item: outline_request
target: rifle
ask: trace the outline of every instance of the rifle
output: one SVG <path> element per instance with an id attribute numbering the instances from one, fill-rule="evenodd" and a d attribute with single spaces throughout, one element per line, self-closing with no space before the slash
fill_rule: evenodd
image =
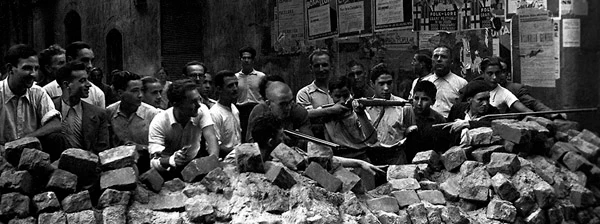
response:
<path id="1" fill-rule="evenodd" d="M 554 114 L 563 113 L 571 113 L 590 112 L 594 112 L 598 110 L 598 108 L 582 108 L 578 109 L 573 109 L 555 110 L 549 111 L 527 112 L 512 113 L 496 114 L 491 114 L 485 115 L 477 119 L 478 120 L 488 119 L 491 120 L 502 118 L 508 118 L 521 116 L 538 115 Z M 445 123 L 436 124 L 432 125 L 433 128 L 443 126 L 454 123 L 455 122 L 447 122 Z"/>
<path id="2" fill-rule="evenodd" d="M 366 107 L 369 106 L 404 106 L 407 104 L 411 104 L 411 101 L 406 101 L 390 100 L 371 98 L 362 98 L 358 99 L 353 99 L 356 101 Z M 352 100 L 350 100 L 342 104 L 345 106 L 351 108 L 352 106 Z M 325 108 L 335 105 L 333 104 L 326 104 L 321 107 Z"/>
<path id="3" fill-rule="evenodd" d="M 298 138 L 306 140 L 320 144 L 330 147 L 334 149 L 338 149 L 341 147 L 338 144 L 324 140 L 308 135 L 299 132 L 288 130 L 284 130 L 284 133 L 295 137 Z"/>

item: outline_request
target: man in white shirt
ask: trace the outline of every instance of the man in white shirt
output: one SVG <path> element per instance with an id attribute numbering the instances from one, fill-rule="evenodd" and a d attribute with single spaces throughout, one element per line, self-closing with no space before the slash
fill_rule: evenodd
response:
<path id="1" fill-rule="evenodd" d="M 259 91 L 259 85 L 261 81 L 266 75 L 262 72 L 258 71 L 254 69 L 256 55 L 257 53 L 254 48 L 248 46 L 240 49 L 239 53 L 242 69 L 237 73 L 239 93 L 237 100 L 237 106 L 240 112 L 240 121 L 243 128 L 242 133 L 243 138 L 245 138 L 249 115 L 254 107 L 258 104 L 264 101 Z M 243 139 L 244 143 L 247 139 Z"/>
<path id="2" fill-rule="evenodd" d="M 483 80 L 487 81 L 492 83 L 495 87 L 490 93 L 490 105 L 497 108 L 502 113 L 506 113 L 510 110 L 520 112 L 534 112 L 528 108 L 520 102 L 516 96 L 508 90 L 499 84 L 501 73 L 503 73 L 501 62 L 500 58 L 493 56 L 484 59 L 480 64 L 480 68 L 482 72 L 482 76 Z"/>
<path id="3" fill-rule="evenodd" d="M 211 117 L 215 125 L 215 131 L 220 150 L 219 155 L 224 156 L 233 150 L 235 146 L 241 144 L 241 130 L 239 112 L 234 103 L 236 102 L 238 93 L 238 80 L 234 72 L 225 70 L 217 73 L 214 79 L 216 89 L 219 99 L 215 105 L 210 108 Z"/>
<path id="4" fill-rule="evenodd" d="M 75 61 L 79 61 L 85 64 L 88 75 L 93 67 L 93 61 L 95 57 L 90 45 L 84 42 L 78 41 L 70 44 L 66 49 L 67 62 Z M 103 91 L 98 87 L 92 83 L 89 96 L 81 100 L 101 108 L 106 108 L 105 101 L 105 96 Z M 62 95 L 62 91 L 58 82 L 54 80 L 43 87 L 48 94 L 51 98 L 57 97 Z"/>

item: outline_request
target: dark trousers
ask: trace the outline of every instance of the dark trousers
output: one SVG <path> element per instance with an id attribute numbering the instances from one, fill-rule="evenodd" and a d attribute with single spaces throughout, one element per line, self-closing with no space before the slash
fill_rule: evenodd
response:
<path id="1" fill-rule="evenodd" d="M 242 130 L 241 136 L 242 140 L 243 143 L 247 142 L 246 135 L 246 134 L 248 127 L 248 121 L 250 114 L 252 110 L 257 104 L 258 103 L 245 103 L 247 104 L 240 105 L 236 105 L 237 108 L 239 112 L 240 121 L 240 125 Z"/>

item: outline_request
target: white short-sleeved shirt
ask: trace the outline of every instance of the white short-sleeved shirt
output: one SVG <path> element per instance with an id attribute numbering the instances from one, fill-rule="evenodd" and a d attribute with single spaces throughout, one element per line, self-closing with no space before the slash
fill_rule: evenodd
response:
<path id="1" fill-rule="evenodd" d="M 325 91 L 316 86 L 314 80 L 312 83 L 306 86 L 299 90 L 296 96 L 296 102 L 300 105 L 307 109 L 315 109 L 328 104 L 333 104 L 334 102 L 330 95 Z"/>
<path id="2" fill-rule="evenodd" d="M 505 88 L 499 85 L 497 85 L 495 89 L 491 91 L 490 92 L 490 105 L 491 105 L 497 108 L 502 113 L 506 113 L 511 106 L 517 101 L 518 101 L 518 98 L 508 90 Z"/>
<path id="3" fill-rule="evenodd" d="M 98 87 L 92 83 L 90 81 L 91 87 L 89 90 L 89 96 L 86 98 L 82 98 L 82 100 L 88 103 L 99 107 L 104 109 L 106 107 L 105 102 L 105 95 L 103 91 Z M 62 90 L 60 86 L 58 84 L 56 80 L 54 80 L 43 87 L 43 88 L 50 97 L 51 98 L 57 97 L 62 95 Z"/>
<path id="4" fill-rule="evenodd" d="M 237 102 L 237 105 L 243 105 L 249 103 L 258 103 L 263 102 L 262 96 L 260 94 L 259 89 L 259 85 L 261 81 L 266 75 L 259 71 L 253 69 L 251 73 L 247 75 L 240 71 L 235 74 L 238 79 L 238 90 L 239 94 Z"/>
<path id="5" fill-rule="evenodd" d="M 436 96 L 436 100 L 434 104 L 430 107 L 445 117 L 448 117 L 451 107 L 457 102 L 460 95 L 459 92 L 463 87 L 467 85 L 467 81 L 463 78 L 451 72 L 449 72 L 446 76 L 442 77 L 437 76 L 435 73 L 428 75 L 421 80 L 431 81 L 437 88 Z"/>
<path id="6" fill-rule="evenodd" d="M 186 152 L 187 162 L 193 160 L 199 152 L 203 128 L 213 125 L 213 123 L 209 109 L 203 103 L 198 110 L 198 116 L 191 118 L 184 127 L 176 121 L 173 112 L 173 106 L 163 112 L 156 115 L 150 124 L 148 138 L 149 144 L 148 148 L 150 155 L 157 153 L 162 153 L 162 155 L 172 155 L 178 150 L 185 146 L 191 146 Z"/>
<path id="7" fill-rule="evenodd" d="M 240 123 L 239 112 L 236 106 L 232 104 L 230 108 L 229 108 L 219 103 L 215 103 L 210 109 L 210 113 L 215 126 L 214 125 L 215 133 L 217 138 L 220 151 L 224 154 L 227 154 L 233 150 L 235 146 L 241 144 L 241 127 Z"/>

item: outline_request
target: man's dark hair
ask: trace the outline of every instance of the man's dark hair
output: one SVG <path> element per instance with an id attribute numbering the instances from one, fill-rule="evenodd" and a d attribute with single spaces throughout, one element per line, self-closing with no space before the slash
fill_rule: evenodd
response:
<path id="1" fill-rule="evenodd" d="M 220 87 L 222 88 L 224 84 L 224 81 L 225 77 L 236 77 L 234 72 L 227 70 L 222 70 L 217 73 L 214 78 L 213 81 L 216 87 Z"/>
<path id="2" fill-rule="evenodd" d="M 269 112 L 257 118 L 254 122 L 254 126 L 251 133 L 254 140 L 258 144 L 260 148 L 264 148 L 268 147 L 268 143 L 270 138 L 276 138 L 279 130 L 283 128 L 282 125 L 282 120 L 278 118 L 272 113 Z"/>
<path id="3" fill-rule="evenodd" d="M 73 59 L 77 58 L 78 54 L 81 49 L 86 49 L 84 48 L 91 49 L 91 46 L 88 44 L 82 41 L 77 41 L 70 44 L 66 47 L 66 55 L 68 59 L 69 57 L 72 59 Z"/>
<path id="4" fill-rule="evenodd" d="M 246 46 L 238 50 L 240 58 L 242 57 L 243 53 L 247 52 L 251 54 L 251 57 L 254 59 L 255 58 L 257 53 L 255 49 L 249 46 Z"/>
<path id="5" fill-rule="evenodd" d="M 186 76 L 188 76 L 187 72 L 189 71 L 187 70 L 189 66 L 196 65 L 202 66 L 203 69 L 206 74 L 208 72 L 206 67 L 204 63 L 197 61 L 191 61 L 187 63 L 186 63 L 184 67 L 182 69 L 182 74 Z"/>
<path id="6" fill-rule="evenodd" d="M 391 73 L 386 64 L 382 63 L 379 63 L 372 68 L 370 74 L 371 72 L 371 81 L 374 82 L 382 75 L 387 74 L 393 77 L 395 76 Z"/>
<path id="7" fill-rule="evenodd" d="M 502 71 L 509 73 L 511 70 L 511 65 L 510 60 L 506 60 L 501 58 L 502 59 L 501 62 L 504 63 L 505 63 L 506 67 L 501 67 Z"/>
<path id="8" fill-rule="evenodd" d="M 113 74 L 112 80 L 112 84 L 114 88 L 115 91 L 120 90 L 126 90 L 128 86 L 129 81 L 134 80 L 140 80 L 141 78 L 139 75 L 128 71 L 120 71 Z"/>
<path id="9" fill-rule="evenodd" d="M 146 76 L 141 79 L 143 85 L 142 86 L 142 91 L 145 92 L 148 90 L 147 85 L 150 84 L 154 83 L 158 83 L 161 81 L 156 78 L 151 76 Z"/>
<path id="10" fill-rule="evenodd" d="M 62 87 L 64 81 L 69 82 L 73 81 L 74 77 L 72 76 L 73 71 L 78 71 L 82 70 L 85 71 L 86 67 L 84 63 L 77 61 L 72 61 L 68 63 L 58 69 L 56 75 L 56 80 L 58 84 Z"/>
<path id="11" fill-rule="evenodd" d="M 416 56 L 417 61 L 424 64 L 428 72 L 432 70 L 432 53 L 430 50 L 426 49 L 422 49 L 422 50 L 417 51 Z"/>
<path id="12" fill-rule="evenodd" d="M 52 62 L 52 57 L 56 55 L 60 55 L 66 53 L 65 49 L 64 49 L 57 44 L 53 44 L 39 53 L 39 64 L 41 69 L 45 72 L 49 72 L 45 70 L 45 66 L 51 64 Z"/>
<path id="13" fill-rule="evenodd" d="M 325 55 L 327 55 L 329 57 L 329 61 L 331 62 L 333 58 L 331 53 L 326 49 L 315 49 L 309 56 L 309 63 L 312 65 L 314 57 Z"/>
<path id="14" fill-rule="evenodd" d="M 266 100 L 266 89 L 269 82 L 273 82 L 278 81 L 284 83 L 285 83 L 284 78 L 278 75 L 270 75 L 265 77 L 264 77 L 259 84 L 259 92 L 263 99 Z"/>
<path id="15" fill-rule="evenodd" d="M 37 56 L 37 52 L 31 47 L 28 45 L 22 44 L 18 44 L 10 47 L 6 53 L 4 61 L 12 66 L 17 67 L 19 62 L 19 59 L 26 59 L 32 56 Z"/>
<path id="16" fill-rule="evenodd" d="M 453 53 L 453 49 L 450 46 L 443 44 L 439 45 L 433 50 L 440 48 L 444 48 L 448 49 L 449 55 L 449 59 L 453 59 L 454 57 Z"/>
<path id="17" fill-rule="evenodd" d="M 470 82 L 463 88 L 463 96 L 462 98 L 466 100 L 467 99 L 471 97 L 473 97 L 479 93 L 493 90 L 495 87 L 492 83 L 484 80 L 474 80 Z"/>
<path id="18" fill-rule="evenodd" d="M 171 104 L 175 105 L 183 101 L 186 97 L 186 92 L 192 90 L 196 90 L 197 86 L 195 82 L 193 80 L 189 79 L 180 79 L 182 80 L 177 80 L 172 82 L 168 89 L 167 93 L 167 97 Z"/>
<path id="19" fill-rule="evenodd" d="M 415 86 L 413 91 L 414 93 L 419 92 L 424 92 L 426 96 L 430 97 L 433 101 L 434 100 L 436 99 L 436 95 L 437 89 L 435 85 L 432 82 L 424 80 L 425 81 L 421 81 L 417 82 Z"/>
<path id="20" fill-rule="evenodd" d="M 352 60 L 347 63 L 348 68 L 351 68 L 355 66 L 359 66 L 360 67 L 364 70 L 365 68 L 363 64 L 354 60 Z"/>
<path id="21" fill-rule="evenodd" d="M 489 67 L 492 66 L 498 66 L 502 71 L 502 64 L 501 66 L 502 59 L 498 57 L 494 56 L 484 58 L 480 64 L 480 69 L 482 73 Z"/>
<path id="22" fill-rule="evenodd" d="M 341 89 L 345 87 L 349 87 L 349 81 L 347 77 L 345 76 L 341 76 L 337 77 L 328 83 L 328 87 L 330 92 L 332 92 L 336 89 Z"/>

